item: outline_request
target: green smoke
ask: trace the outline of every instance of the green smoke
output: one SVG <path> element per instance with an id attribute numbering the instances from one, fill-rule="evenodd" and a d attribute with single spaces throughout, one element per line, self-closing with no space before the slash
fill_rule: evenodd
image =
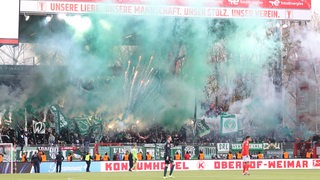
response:
<path id="1" fill-rule="evenodd" d="M 51 82 L 48 92 L 45 88 L 40 94 L 46 95 L 47 99 L 43 101 L 49 104 L 62 99 L 67 116 L 74 116 L 86 114 L 102 113 L 107 114 L 106 119 L 112 118 L 115 114 L 122 114 L 122 121 L 131 116 L 137 119 L 141 119 L 147 124 L 147 122 L 164 124 L 170 120 L 175 127 L 180 127 L 189 118 L 193 117 L 194 98 L 202 96 L 201 92 L 204 86 L 206 78 L 210 73 L 207 65 L 208 46 L 211 39 L 208 39 L 207 20 L 196 20 L 192 19 L 131 17 L 122 16 L 112 17 L 94 15 L 90 18 L 93 26 L 85 32 L 79 33 L 74 28 L 70 42 L 63 43 L 67 46 L 60 49 L 62 65 L 68 69 L 60 75 L 61 79 L 59 83 Z M 51 95 L 50 90 L 56 93 Z M 40 86 L 45 86 L 41 82 Z"/>
<path id="2" fill-rule="evenodd" d="M 54 29 L 50 32 L 41 32 L 34 47 L 35 52 L 41 60 L 41 64 L 53 66 L 49 71 L 40 71 L 25 84 L 23 105 L 31 105 L 35 110 L 51 104 L 60 104 L 67 117 L 75 117 L 86 115 L 102 114 L 104 120 L 108 122 L 115 120 L 133 123 L 137 119 L 142 120 L 146 125 L 158 123 L 166 127 L 179 128 L 189 119 L 193 119 L 195 102 L 204 101 L 216 103 L 231 113 L 239 113 L 245 116 L 245 122 L 254 122 L 257 126 L 270 125 L 265 129 L 272 129 L 278 121 L 283 108 L 274 82 L 276 77 L 272 74 L 273 66 L 277 61 L 281 46 L 278 33 L 272 22 L 263 20 L 237 20 L 161 17 L 139 17 L 93 14 L 87 17 L 91 20 L 91 26 L 85 30 L 78 29 L 67 23 L 60 23 L 53 21 L 60 28 Z M 213 87 L 206 86 L 210 76 L 214 79 Z M 214 91 L 209 94 L 205 94 L 205 87 Z"/>

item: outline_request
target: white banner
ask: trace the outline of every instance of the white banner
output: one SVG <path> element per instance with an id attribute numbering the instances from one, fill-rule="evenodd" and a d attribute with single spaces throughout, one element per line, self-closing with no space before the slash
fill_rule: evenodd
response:
<path id="1" fill-rule="evenodd" d="M 230 144 L 228 143 L 217 143 L 217 149 L 218 153 L 226 153 L 230 151 Z"/>
<path id="2" fill-rule="evenodd" d="M 36 134 L 45 134 L 45 123 L 41 122 L 33 121 L 33 132 Z"/>
<path id="3" fill-rule="evenodd" d="M 266 160 L 250 160 L 250 169 L 260 170 L 281 169 L 320 169 L 320 159 L 270 159 Z M 175 161 L 175 170 L 179 171 L 194 170 L 242 170 L 242 166 L 243 162 L 242 160 L 181 160 L 179 161 Z M 111 172 L 128 171 L 129 167 L 129 163 L 126 161 L 105 161 L 101 163 L 101 172 Z M 163 171 L 165 165 L 163 161 L 139 161 L 137 167 L 138 171 Z"/>
<path id="4" fill-rule="evenodd" d="M 19 16 L 20 0 L 14 0 L 6 1 L 2 0 L 1 2 L 0 0 L 0 24 L 2 25 L 0 29 L 0 45 L 6 44 L 8 45 L 12 45 L 19 44 Z"/>
<path id="5" fill-rule="evenodd" d="M 236 116 L 234 115 L 228 115 L 226 116 L 222 115 L 221 117 L 220 126 L 221 134 L 235 133 L 238 132 L 239 127 L 238 126 L 238 120 Z"/>

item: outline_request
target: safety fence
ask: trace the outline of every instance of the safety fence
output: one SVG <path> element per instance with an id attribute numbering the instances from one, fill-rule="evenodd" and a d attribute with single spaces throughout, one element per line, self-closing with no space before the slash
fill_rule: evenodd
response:
<path id="1" fill-rule="evenodd" d="M 46 156 L 47 161 L 53 161 L 57 154 L 60 150 L 65 158 L 71 153 L 73 157 L 73 161 L 81 161 L 84 154 L 89 151 L 93 155 L 99 153 L 102 158 L 105 153 L 107 153 L 111 161 L 116 155 L 118 160 L 122 160 L 125 153 L 130 151 L 133 145 L 122 145 L 118 144 L 112 145 L 99 143 L 88 147 L 73 145 L 55 146 L 41 145 L 30 147 L 25 147 L 22 151 L 18 146 L 16 149 L 14 154 L 16 155 L 14 159 L 18 162 L 21 162 L 22 152 L 26 153 L 27 159 L 30 159 L 32 155 L 39 150 L 43 152 Z M 200 151 L 203 151 L 205 160 L 216 159 L 225 159 L 228 152 L 232 152 L 234 155 L 241 150 L 241 143 L 217 143 L 205 146 L 199 145 L 182 145 L 176 146 L 171 148 L 171 152 L 172 156 L 178 152 L 183 160 L 183 157 L 188 151 L 190 155 L 190 159 L 196 160 Z M 250 143 L 250 153 L 254 156 L 259 152 L 264 154 L 264 158 L 281 158 L 283 151 L 282 145 L 279 143 Z M 152 160 L 162 160 L 164 153 L 163 144 L 144 144 L 138 146 L 138 152 L 142 153 L 144 160 L 147 153 L 148 153 L 152 156 Z M 289 154 L 289 158 L 293 158 L 293 149 L 286 149 Z"/>

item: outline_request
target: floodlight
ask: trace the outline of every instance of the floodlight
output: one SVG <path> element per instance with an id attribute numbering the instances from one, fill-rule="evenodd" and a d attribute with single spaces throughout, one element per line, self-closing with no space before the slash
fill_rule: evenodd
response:
<path id="1" fill-rule="evenodd" d="M 48 17 L 47 15 L 45 19 L 46 23 L 49 23 L 52 19 L 52 15 L 48 15 Z"/>
<path id="2" fill-rule="evenodd" d="M 28 21 L 30 18 L 30 16 L 25 14 L 24 13 L 25 21 Z"/>

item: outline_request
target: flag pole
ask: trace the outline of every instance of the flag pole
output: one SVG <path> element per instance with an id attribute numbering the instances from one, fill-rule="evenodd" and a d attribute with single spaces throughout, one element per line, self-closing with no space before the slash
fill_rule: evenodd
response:
<path id="1" fill-rule="evenodd" d="M 24 129 L 26 132 L 27 128 L 27 111 L 25 107 L 25 114 L 24 112 L 25 116 L 25 124 Z"/>
<path id="2" fill-rule="evenodd" d="M 194 117 L 193 124 L 194 122 L 193 126 L 194 124 L 193 131 L 193 143 L 195 143 L 196 137 L 197 133 L 196 135 L 197 131 L 197 99 L 195 96 L 195 100 L 194 113 Z"/>
<path id="3" fill-rule="evenodd" d="M 27 147 L 28 143 L 28 139 L 27 134 L 28 130 L 27 132 L 27 111 L 25 107 L 25 120 L 24 133 L 24 137 L 25 147 Z"/>

